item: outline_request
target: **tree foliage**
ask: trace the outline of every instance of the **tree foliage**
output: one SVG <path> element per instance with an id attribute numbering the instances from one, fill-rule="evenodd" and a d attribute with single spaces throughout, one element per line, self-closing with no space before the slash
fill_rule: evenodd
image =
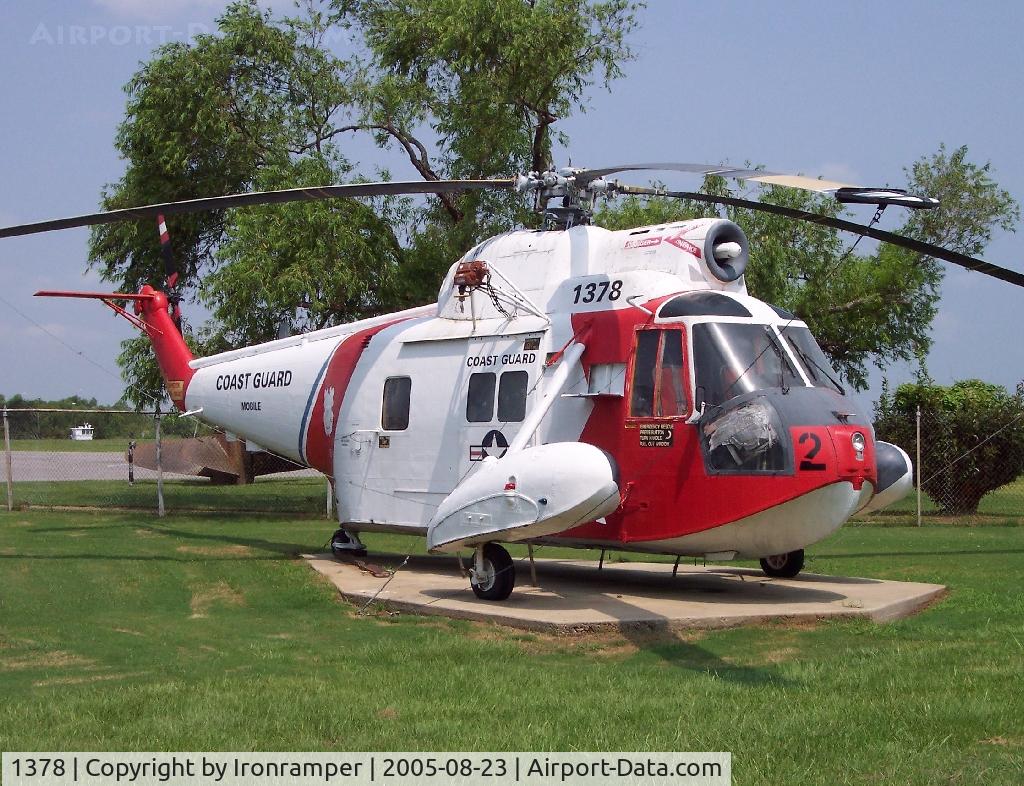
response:
<path id="1" fill-rule="evenodd" d="M 1009 394 L 1003 387 L 978 380 L 959 381 L 948 387 L 937 385 L 928 379 L 918 383 L 900 385 L 894 393 L 884 392 L 877 405 L 875 427 L 878 438 L 898 444 L 914 455 L 917 449 L 916 413 L 919 406 L 922 413 L 921 454 L 928 459 L 922 469 L 922 487 L 947 515 L 961 515 L 976 512 L 983 495 L 1017 479 L 1024 471 L 1024 387 L 1019 386 L 1014 394 Z"/>
<path id="2" fill-rule="evenodd" d="M 276 325 L 291 318 L 299 303 L 303 322 L 291 326 L 300 330 L 317 330 L 334 324 L 340 316 L 351 319 L 365 318 L 393 307 L 397 300 L 396 279 L 403 252 L 393 227 L 401 222 L 401 205 L 382 201 L 376 205 L 355 200 L 333 202 L 298 203 L 234 212 L 228 219 L 226 240 L 216 251 L 217 268 L 201 283 L 201 297 L 214 316 L 207 337 L 227 347 L 275 338 Z M 312 186 L 347 177 L 349 168 L 317 154 L 285 165 L 264 170 L 256 181 L 258 189 L 277 189 L 283 184 Z M 238 301 L 250 306 L 239 310 Z"/>
<path id="3" fill-rule="evenodd" d="M 0 393 L 0 408 L 38 410 L 33 412 L 7 412 L 11 439 L 68 439 L 71 428 L 87 422 L 94 426 L 96 438 L 119 438 L 132 439 L 153 438 L 155 431 L 153 416 L 109 412 L 105 410 L 124 410 L 127 405 L 122 401 L 109 406 L 98 403 L 96 399 L 73 396 L 56 400 L 30 399 L 17 394 L 7 398 Z M 193 418 L 178 417 L 176 412 L 169 412 L 161 421 L 162 434 L 170 436 L 192 436 L 196 433 L 208 434 L 208 428 Z M 104 410 L 100 412 L 42 412 L 43 409 Z"/>
<path id="4" fill-rule="evenodd" d="M 626 42 L 638 7 L 632 0 L 337 0 L 324 7 L 308 0 L 293 18 L 275 19 L 251 0 L 232 3 L 218 21 L 218 33 L 161 47 L 127 85 L 128 103 L 116 144 L 127 163 L 124 177 L 104 191 L 105 209 L 249 190 L 388 177 L 388 172 L 360 172 L 344 154 L 353 139 L 361 135 L 396 153 L 424 179 L 504 176 L 550 164 L 553 127 L 561 117 L 585 108 L 587 90 L 616 78 L 631 53 Z M 446 266 L 481 238 L 531 219 L 519 199 L 505 193 L 433 198 L 419 210 L 402 200 L 291 205 L 230 213 L 220 211 L 173 217 L 170 226 L 174 253 L 184 281 L 183 294 L 208 304 L 214 318 L 186 336 L 199 352 L 208 352 L 272 338 L 281 319 L 301 302 L 303 327 L 320 327 L 430 298 Z M 107 279 L 131 290 L 164 278 L 155 228 L 142 221 L 95 228 L 89 258 Z M 159 390 L 159 375 L 145 340 L 126 341 L 120 360 L 129 384 L 128 395 L 139 404 Z M 345 30 L 354 45 L 343 59 L 330 46 Z"/>

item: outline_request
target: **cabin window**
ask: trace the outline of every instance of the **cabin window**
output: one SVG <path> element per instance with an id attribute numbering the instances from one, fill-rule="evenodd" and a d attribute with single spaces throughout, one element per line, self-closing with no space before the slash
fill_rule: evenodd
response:
<path id="1" fill-rule="evenodd" d="M 411 377 L 393 377 L 386 379 L 384 385 L 382 415 L 382 428 L 386 430 L 399 431 L 408 429 L 409 421 L 411 385 Z"/>
<path id="2" fill-rule="evenodd" d="M 631 390 L 630 413 L 631 417 L 685 417 L 689 412 L 682 330 L 646 330 L 638 333 Z"/>
<path id="3" fill-rule="evenodd" d="M 528 382 L 528 371 L 510 371 L 501 374 L 498 396 L 498 420 L 503 423 L 520 422 L 525 419 Z"/>
<path id="4" fill-rule="evenodd" d="M 466 417 L 469 422 L 490 422 L 493 418 L 496 381 L 496 374 L 491 372 L 475 373 L 470 376 L 468 393 Z"/>

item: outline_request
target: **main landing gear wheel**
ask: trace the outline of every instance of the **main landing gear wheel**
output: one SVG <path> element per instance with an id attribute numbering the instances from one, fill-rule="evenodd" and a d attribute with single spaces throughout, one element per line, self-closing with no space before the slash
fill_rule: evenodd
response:
<path id="1" fill-rule="evenodd" d="M 793 578 L 804 568 L 804 550 L 800 549 L 785 554 L 773 555 L 760 559 L 761 568 L 768 577 Z"/>
<path id="2" fill-rule="evenodd" d="M 357 535 L 348 533 L 343 529 L 339 528 L 332 536 L 330 545 L 332 553 L 336 558 L 349 557 L 363 557 L 367 556 L 367 550 L 360 540 Z"/>
<path id="3" fill-rule="evenodd" d="M 499 601 L 507 599 L 513 590 L 515 582 L 515 571 L 513 561 L 506 549 L 495 543 L 486 543 L 474 557 L 473 566 L 470 571 L 471 586 L 477 597 L 484 600 Z"/>

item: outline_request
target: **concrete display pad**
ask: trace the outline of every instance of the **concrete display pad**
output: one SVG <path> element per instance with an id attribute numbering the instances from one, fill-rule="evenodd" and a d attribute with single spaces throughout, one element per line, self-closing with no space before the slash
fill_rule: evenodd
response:
<path id="1" fill-rule="evenodd" d="M 536 560 L 538 586 L 531 586 L 529 560 L 516 560 L 517 585 L 511 597 L 502 603 L 477 600 L 453 557 L 415 557 L 390 580 L 376 577 L 355 565 L 339 561 L 329 554 L 303 555 L 311 567 L 329 579 L 346 599 L 361 607 L 379 592 L 374 603 L 393 610 L 493 622 L 522 629 L 568 634 L 627 628 L 658 629 L 714 628 L 776 620 L 810 620 L 841 617 L 862 618 L 883 622 L 909 616 L 945 592 L 942 585 L 805 574 L 793 579 L 771 579 L 754 569 L 724 566 L 700 567 L 681 565 L 675 578 L 670 563 L 607 563 L 600 572 L 595 561 Z M 402 560 L 391 555 L 370 555 L 366 562 L 393 570 Z"/>

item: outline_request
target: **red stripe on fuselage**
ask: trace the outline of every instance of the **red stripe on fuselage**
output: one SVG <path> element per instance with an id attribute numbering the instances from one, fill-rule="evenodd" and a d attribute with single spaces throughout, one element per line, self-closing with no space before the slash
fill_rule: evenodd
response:
<path id="1" fill-rule="evenodd" d="M 307 464 L 333 478 L 334 435 L 337 429 L 339 413 L 355 367 L 371 338 L 383 330 L 405 320 L 399 319 L 385 324 L 365 329 L 343 338 L 332 354 L 314 400 L 306 427 L 305 457 Z M 331 406 L 330 419 L 325 419 L 328 398 Z"/>

